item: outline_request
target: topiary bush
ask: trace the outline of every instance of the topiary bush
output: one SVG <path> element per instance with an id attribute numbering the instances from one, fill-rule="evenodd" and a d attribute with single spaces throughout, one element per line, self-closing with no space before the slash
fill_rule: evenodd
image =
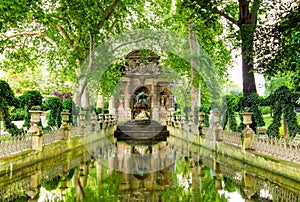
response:
<path id="1" fill-rule="evenodd" d="M 59 176 L 54 177 L 52 180 L 51 180 L 42 184 L 42 188 L 43 187 L 48 191 L 52 191 L 58 188 L 58 186 L 61 180 L 61 177 Z"/>
<path id="2" fill-rule="evenodd" d="M 237 131 L 237 124 L 235 116 L 235 112 L 238 108 L 238 106 L 241 95 L 230 94 L 223 97 L 223 101 L 222 108 L 221 112 L 223 116 L 222 117 L 221 124 L 224 130 L 228 122 L 229 119 L 229 126 L 231 131 Z"/>
<path id="3" fill-rule="evenodd" d="M 27 91 L 17 99 L 19 99 L 19 106 L 23 108 L 26 113 L 25 117 L 24 118 L 24 122 L 23 127 L 30 127 L 30 115 L 29 110 L 34 106 L 41 106 L 42 104 L 42 100 L 43 98 L 41 94 L 38 90 L 29 90 L 31 91 Z"/>
<path id="4" fill-rule="evenodd" d="M 0 80 L 0 111 L 4 125 L 4 126 L 8 132 L 9 133 L 13 136 L 22 134 L 22 130 L 17 128 L 17 127 L 12 121 L 9 111 L 10 106 L 13 106 L 15 103 L 14 93 L 13 92 L 9 85 L 6 81 Z"/>
<path id="5" fill-rule="evenodd" d="M 25 110 L 22 108 L 14 108 L 12 112 L 11 113 L 11 119 L 14 121 L 24 120 L 26 116 L 27 113 L 26 110 Z"/>
<path id="6" fill-rule="evenodd" d="M 45 102 L 43 106 L 45 110 L 50 110 L 49 118 L 48 116 L 47 118 L 47 122 L 48 128 L 51 127 L 53 127 L 60 128 L 61 124 L 61 114 L 63 107 L 61 99 L 57 97 L 49 97 Z"/>
<path id="7" fill-rule="evenodd" d="M 65 110 L 66 110 L 71 113 L 68 123 L 73 123 L 74 118 L 73 115 L 73 109 L 72 109 L 75 104 L 72 100 L 73 99 L 66 99 L 62 101 L 62 109 Z M 74 114 L 76 114 L 75 112 Z"/>
<path id="8" fill-rule="evenodd" d="M 29 90 L 31 91 L 27 91 L 22 95 L 19 98 L 20 103 L 21 107 L 23 107 L 27 106 L 28 109 L 31 109 L 31 107 L 36 106 L 41 106 L 42 104 L 42 100 L 43 98 L 40 92 L 41 91 L 35 90 Z"/>

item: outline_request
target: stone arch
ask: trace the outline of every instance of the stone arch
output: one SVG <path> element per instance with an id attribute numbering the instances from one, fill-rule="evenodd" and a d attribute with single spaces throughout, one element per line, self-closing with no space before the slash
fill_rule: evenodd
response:
<path id="1" fill-rule="evenodd" d="M 152 101 L 153 97 L 152 93 L 153 94 L 152 90 L 150 86 L 138 86 L 133 92 L 130 99 L 130 106 L 132 110 L 131 118 L 134 119 L 136 116 L 138 112 L 136 112 L 136 107 L 137 101 L 136 99 L 138 94 L 142 92 L 143 92 L 149 95 L 147 98 L 147 104 L 148 110 L 147 110 L 150 114 L 150 119 L 151 117 L 151 112 L 150 110 L 153 106 Z"/>

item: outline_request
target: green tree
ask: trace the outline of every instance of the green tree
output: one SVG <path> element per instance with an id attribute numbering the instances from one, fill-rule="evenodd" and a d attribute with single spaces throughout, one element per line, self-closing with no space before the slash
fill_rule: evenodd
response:
<path id="1" fill-rule="evenodd" d="M 6 29 L 11 31 L 1 35 L 1 42 L 2 51 L 5 55 L 5 59 L 2 61 L 1 68 L 5 70 L 10 69 L 19 72 L 31 68 L 44 65 L 48 66 L 50 72 L 61 72 L 68 75 L 70 80 L 74 81 L 78 78 L 78 89 L 75 95 L 75 101 L 80 105 L 82 95 L 86 93 L 87 80 L 83 76 L 93 68 L 93 60 L 95 47 L 106 39 L 128 28 L 128 24 L 132 21 L 137 12 L 143 8 L 143 3 L 136 3 L 132 0 L 122 1 L 117 0 L 101 1 L 85 1 L 79 0 L 71 1 L 61 0 L 63 1 L 48 0 L 45 7 L 44 2 L 27 2 L 27 6 L 24 9 L 17 6 L 15 10 L 20 10 L 27 18 L 17 17 L 12 23 L 8 22 L 5 26 Z M 8 15 L 13 15 L 13 10 L 8 10 Z M 2 3 L 1 7 L 5 7 L 7 3 Z"/>
<path id="2" fill-rule="evenodd" d="M 150 12 L 160 23 L 157 23 L 156 27 L 171 30 L 187 38 L 189 42 L 186 53 L 188 56 L 185 60 L 172 53 L 166 53 L 167 57 L 163 58 L 161 61 L 163 65 L 174 70 L 177 74 L 177 76 L 181 75 L 183 80 L 191 86 L 191 88 L 180 89 L 174 93 L 178 101 L 187 99 L 182 95 L 187 94 L 192 96 L 188 99 L 193 101 L 187 105 L 191 106 L 193 113 L 196 114 L 196 107 L 204 102 L 210 103 L 212 99 L 212 94 L 217 95 L 220 89 L 216 87 L 213 91 L 210 84 L 214 83 L 214 87 L 218 82 L 213 81 L 225 80 L 227 68 L 231 61 L 230 51 L 228 50 L 224 41 L 219 37 L 223 32 L 223 27 L 220 22 L 216 21 L 213 23 L 207 23 L 207 20 L 203 16 L 199 16 L 196 12 L 183 4 L 182 1 L 150 1 L 154 4 Z M 183 107 L 187 104 L 181 103 L 179 104 Z M 177 92 L 184 90 L 184 93 L 179 93 Z M 215 96 L 214 100 L 219 97 L 219 96 Z M 198 61 L 200 57 L 202 61 Z"/>
<path id="3" fill-rule="evenodd" d="M 298 22 L 300 17 L 300 7 L 299 3 L 295 5 L 291 2 L 288 4 L 284 4 L 280 6 L 280 12 L 277 12 L 273 20 L 273 21 L 277 22 L 272 24 L 259 27 L 258 31 L 257 42 L 262 48 L 257 51 L 257 58 L 260 62 L 258 66 L 257 70 L 267 75 L 273 76 L 278 73 L 289 71 L 293 71 L 299 69 L 300 65 L 300 61 L 299 57 L 300 53 L 299 49 L 300 39 L 300 26 Z"/>
<path id="4" fill-rule="evenodd" d="M 258 22 L 259 18 L 259 14 L 265 11 L 265 7 L 271 5 L 267 3 L 262 7 L 262 0 L 247 0 L 231 1 L 227 2 L 216 0 L 186 0 L 186 5 L 192 8 L 197 12 L 199 16 L 203 16 L 208 22 L 215 22 L 218 18 L 220 16 L 226 19 L 232 29 L 235 25 L 235 28 L 230 31 L 231 36 L 235 36 L 235 41 L 239 41 L 238 45 L 241 47 L 242 59 L 243 92 L 244 100 L 244 107 L 251 106 L 247 99 L 251 93 L 256 93 L 256 88 L 253 70 L 254 70 L 254 36 Z M 235 31 L 237 28 L 237 34 L 235 35 Z"/>
<path id="5" fill-rule="evenodd" d="M 299 91 L 300 89 L 300 58 L 299 60 L 300 53 L 299 49 L 300 43 L 300 27 L 299 23 L 300 13 L 300 5 L 293 2 L 288 2 L 280 6 L 280 12 L 277 12 L 274 20 L 276 23 L 269 25 L 259 27 L 256 42 L 261 48 L 257 50 L 256 57 L 259 63 L 258 64 L 256 70 L 266 75 L 267 79 L 272 81 L 270 86 L 275 90 L 277 90 L 272 87 L 284 82 L 281 86 L 284 85 L 288 86 L 292 89 Z"/>

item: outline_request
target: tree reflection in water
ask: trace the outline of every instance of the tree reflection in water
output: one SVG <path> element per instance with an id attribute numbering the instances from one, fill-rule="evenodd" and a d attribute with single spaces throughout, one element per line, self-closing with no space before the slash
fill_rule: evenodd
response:
<path id="1" fill-rule="evenodd" d="M 73 178 L 68 183 L 70 188 L 64 195 L 64 201 L 137 201 L 208 201 L 218 201 L 222 202 L 228 201 L 224 194 L 220 194 L 219 190 L 222 189 L 224 182 L 224 177 L 218 178 L 215 174 L 211 175 L 211 171 L 209 167 L 192 162 L 188 162 L 185 158 L 178 159 L 174 166 L 143 176 L 139 176 L 131 174 L 126 174 L 116 171 L 112 171 L 101 165 L 99 170 L 99 165 L 92 169 L 90 164 L 88 167 L 89 169 L 86 177 L 86 185 L 74 182 L 78 176 L 81 177 L 79 172 L 75 172 Z M 233 183 L 228 183 L 228 185 L 224 187 L 228 191 L 236 191 L 237 189 Z M 79 190 L 77 186 L 81 186 L 80 188 L 84 190 L 84 194 L 77 191 Z M 221 181 L 221 187 L 219 187 L 218 179 Z"/>

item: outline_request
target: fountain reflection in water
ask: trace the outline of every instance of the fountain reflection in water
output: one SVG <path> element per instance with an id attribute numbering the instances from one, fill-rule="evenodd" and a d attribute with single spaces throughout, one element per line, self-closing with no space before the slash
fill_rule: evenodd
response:
<path id="1" fill-rule="evenodd" d="M 21 169 L 12 171 L 12 176 L 8 173 L 0 173 L 0 198 L 4 201 L 14 201 L 18 198 L 22 201 L 147 201 L 263 201 L 271 200 L 276 201 L 299 201 L 300 191 L 300 183 L 257 168 L 245 165 L 241 162 L 219 154 L 217 155 L 204 148 L 198 148 L 198 154 L 183 153 L 183 148 L 176 147 L 169 142 L 163 140 L 157 144 L 125 145 L 123 141 L 117 142 L 112 142 L 108 139 L 106 141 L 102 140 L 83 149 L 74 156 L 72 151 L 38 163 L 34 165 L 28 165 Z M 123 148 L 124 153 L 118 153 L 116 149 Z"/>

